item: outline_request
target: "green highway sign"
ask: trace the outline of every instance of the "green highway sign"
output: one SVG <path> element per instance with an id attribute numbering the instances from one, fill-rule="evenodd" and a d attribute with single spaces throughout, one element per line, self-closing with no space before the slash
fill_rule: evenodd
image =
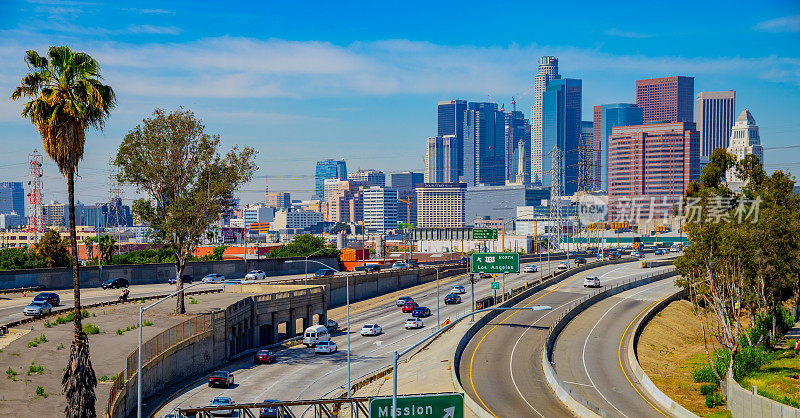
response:
<path id="1" fill-rule="evenodd" d="M 472 240 L 498 240 L 498 229 L 482 228 L 474 228 L 472 231 Z"/>
<path id="2" fill-rule="evenodd" d="M 473 253 L 471 256 L 471 273 L 520 273 L 519 260 L 519 253 L 504 253 Z"/>
<path id="3" fill-rule="evenodd" d="M 495 290 L 500 289 L 500 282 L 491 282 L 491 289 Z"/>
<path id="4" fill-rule="evenodd" d="M 397 417 L 442 418 L 464 418 L 464 395 L 460 393 L 448 394 L 420 395 L 397 396 Z M 392 397 L 381 397 L 379 398 L 371 398 L 369 404 L 371 418 L 392 418 Z"/>

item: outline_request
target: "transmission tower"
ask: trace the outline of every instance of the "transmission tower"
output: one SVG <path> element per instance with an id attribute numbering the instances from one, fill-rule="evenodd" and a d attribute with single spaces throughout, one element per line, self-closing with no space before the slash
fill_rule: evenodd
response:
<path id="1" fill-rule="evenodd" d="M 109 181 L 109 200 L 106 227 L 116 227 L 125 225 L 127 221 L 122 209 L 124 190 L 123 192 L 122 184 L 118 181 L 119 169 L 114 163 L 114 159 L 110 158 L 108 163 Z"/>
<path id="2" fill-rule="evenodd" d="M 42 209 L 43 195 L 43 184 L 42 180 L 43 170 L 43 156 L 35 150 L 29 156 L 29 179 L 28 184 L 29 188 L 28 197 L 28 225 L 27 223 L 28 241 L 33 236 L 33 243 L 38 242 L 39 234 L 44 230 Z"/>
<path id="3" fill-rule="evenodd" d="M 563 172 L 563 151 L 556 145 L 553 149 L 551 155 L 552 161 L 550 205 L 550 220 L 552 224 L 550 230 L 550 246 L 556 249 L 560 248 L 564 233 L 562 206 L 563 184 L 564 179 Z"/>
<path id="4" fill-rule="evenodd" d="M 586 194 L 591 194 L 594 187 L 594 166 L 593 162 L 594 156 L 594 149 L 591 142 L 591 136 L 587 137 L 582 135 L 578 147 L 578 202 L 582 202 L 581 198 Z M 576 210 L 574 235 L 580 236 L 585 229 L 586 233 L 587 247 L 590 239 L 589 234 L 589 225 L 582 225 Z"/>

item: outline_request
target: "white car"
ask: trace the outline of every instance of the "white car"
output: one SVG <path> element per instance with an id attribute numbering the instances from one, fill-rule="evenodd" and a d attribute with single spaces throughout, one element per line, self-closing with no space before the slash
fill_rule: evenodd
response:
<path id="1" fill-rule="evenodd" d="M 631 253 L 631 256 L 641 258 L 645 258 L 645 254 L 639 251 L 635 251 Z"/>
<path id="2" fill-rule="evenodd" d="M 467 293 L 466 292 L 466 290 L 464 286 L 462 285 L 456 285 L 454 286 L 453 286 L 450 293 L 461 294 Z"/>
<path id="3" fill-rule="evenodd" d="M 423 326 L 423 320 L 420 318 L 408 318 L 404 323 L 405 330 L 406 329 L 415 329 L 422 328 Z"/>
<path id="4" fill-rule="evenodd" d="M 568 269 L 568 264 L 565 262 L 560 262 L 557 266 L 558 269 L 564 270 Z"/>
<path id="5" fill-rule="evenodd" d="M 246 274 L 245 279 L 246 280 L 262 280 L 266 279 L 266 275 L 264 271 L 258 270 L 253 270 Z"/>
<path id="6" fill-rule="evenodd" d="M 316 343 L 314 350 L 315 354 L 330 354 L 338 351 L 338 348 L 335 342 L 331 341 L 320 341 Z"/>
<path id="7" fill-rule="evenodd" d="M 586 287 L 601 287 L 600 281 L 599 277 L 585 277 L 583 282 L 583 286 Z"/>
<path id="8" fill-rule="evenodd" d="M 532 265 L 525 265 L 523 268 L 523 272 L 526 273 L 534 273 L 538 270 L 536 266 L 531 264 Z"/>
<path id="9" fill-rule="evenodd" d="M 379 325 L 375 324 L 366 324 L 361 328 L 360 333 L 363 336 L 373 335 L 372 336 L 378 335 L 382 333 L 382 329 Z"/>
<path id="10" fill-rule="evenodd" d="M 209 274 L 202 278 L 202 282 L 220 282 L 220 283 L 225 281 L 225 276 L 221 274 L 211 273 L 213 274 Z"/>

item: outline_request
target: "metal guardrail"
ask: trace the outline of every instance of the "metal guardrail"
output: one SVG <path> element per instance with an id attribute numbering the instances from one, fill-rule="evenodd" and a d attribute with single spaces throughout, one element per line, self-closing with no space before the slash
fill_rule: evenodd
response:
<path id="1" fill-rule="evenodd" d="M 220 415 L 224 412 L 231 413 L 237 411 L 239 417 L 246 417 L 253 418 L 260 417 L 260 408 L 277 408 L 277 417 L 292 417 L 301 416 L 302 412 L 298 413 L 301 409 L 305 412 L 309 407 L 313 408 L 313 417 L 336 417 L 341 407 L 347 405 L 352 408 L 353 416 L 369 418 L 369 397 L 352 397 L 350 398 L 340 398 L 261 403 L 246 403 L 229 406 L 213 406 L 177 409 L 178 417 L 194 417 L 211 418 L 215 416 L 215 412 Z"/>

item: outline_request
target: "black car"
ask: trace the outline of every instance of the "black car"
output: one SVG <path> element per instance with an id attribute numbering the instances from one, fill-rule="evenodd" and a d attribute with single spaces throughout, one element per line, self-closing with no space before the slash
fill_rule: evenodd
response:
<path id="1" fill-rule="evenodd" d="M 314 275 L 314 277 L 325 277 L 332 276 L 335 274 L 335 270 L 328 268 L 324 268 L 317 270 Z"/>
<path id="2" fill-rule="evenodd" d="M 418 261 L 414 260 L 408 260 L 407 263 L 408 268 L 414 268 L 419 267 L 419 265 Z"/>
<path id="3" fill-rule="evenodd" d="M 445 304 L 456 304 L 461 303 L 461 297 L 457 294 L 452 293 L 447 295 L 446 295 L 444 299 Z"/>
<path id="4" fill-rule="evenodd" d="M 362 266 L 358 266 L 353 269 L 357 271 L 372 272 L 376 272 L 380 270 L 380 266 L 376 264 L 366 264 Z"/>
<path id="5" fill-rule="evenodd" d="M 123 278 L 116 278 L 114 279 L 109 279 L 101 284 L 102 289 L 107 289 L 128 288 L 129 284 L 128 280 Z"/>
<path id="6" fill-rule="evenodd" d="M 586 263 L 586 259 L 582 257 L 577 257 L 574 259 L 574 263 L 577 264 L 584 264 Z"/>
<path id="7" fill-rule="evenodd" d="M 260 415 L 259 413 L 260 418 L 278 418 L 278 407 L 273 406 L 271 407 L 264 407 L 260 408 Z M 272 399 L 267 399 L 262 402 L 265 403 L 276 403 L 281 401 Z"/>
<path id="8" fill-rule="evenodd" d="M 60 298 L 58 294 L 51 292 L 43 292 L 35 296 L 33 300 L 36 301 L 43 301 L 47 302 L 54 307 L 60 305 Z"/>
<path id="9" fill-rule="evenodd" d="M 182 278 L 182 283 L 184 284 L 188 284 L 192 283 L 194 279 L 191 275 L 183 275 Z M 171 284 L 176 284 L 177 280 L 176 277 L 172 277 L 168 279 L 168 283 Z"/>

